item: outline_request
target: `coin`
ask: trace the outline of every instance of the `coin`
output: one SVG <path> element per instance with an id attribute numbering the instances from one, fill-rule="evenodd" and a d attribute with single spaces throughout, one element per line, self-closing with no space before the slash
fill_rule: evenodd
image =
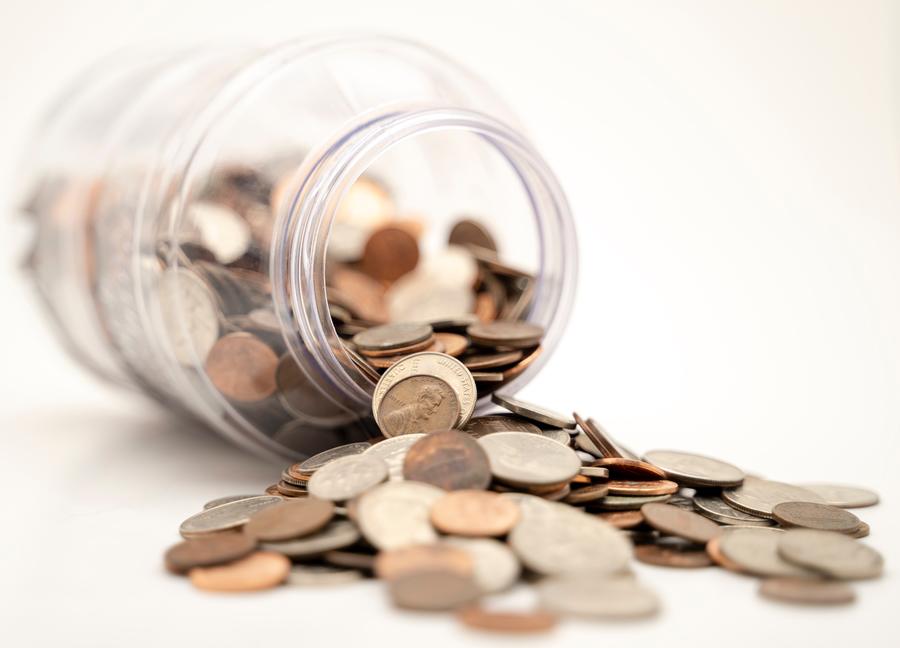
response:
<path id="1" fill-rule="evenodd" d="M 451 230 L 448 239 L 449 244 L 454 245 L 468 246 L 473 245 L 490 251 L 497 252 L 497 245 L 494 239 L 485 226 L 476 220 L 468 219 L 463 219 L 454 224 Z"/>
<path id="2" fill-rule="evenodd" d="M 423 569 L 402 574 L 389 581 L 389 591 L 392 601 L 397 607 L 418 610 L 452 610 L 476 600 L 482 594 L 471 576 L 462 575 L 454 571 L 431 569 Z"/>
<path id="3" fill-rule="evenodd" d="M 207 567 L 196 567 L 190 570 L 189 575 L 192 584 L 199 589 L 223 592 L 253 591 L 272 588 L 284 582 L 288 576 L 291 568 L 291 562 L 283 555 L 268 551 L 258 551 L 235 561 L 222 565 Z"/>
<path id="4" fill-rule="evenodd" d="M 308 495 L 308 492 L 304 486 L 298 486 L 282 480 L 275 485 L 276 492 L 285 497 L 291 498 L 304 497 Z"/>
<path id="5" fill-rule="evenodd" d="M 730 559 L 722 552 L 720 544 L 721 539 L 724 535 L 724 531 L 723 534 L 711 539 L 706 545 L 706 551 L 714 563 L 723 568 L 736 573 L 745 573 L 744 568 L 736 562 Z"/>
<path id="6" fill-rule="evenodd" d="M 251 230 L 246 220 L 238 213 L 222 204 L 208 201 L 195 201 L 189 206 L 187 214 L 187 223 L 199 233 L 199 242 L 207 249 L 213 253 L 217 261 L 223 264 L 228 264 L 240 258 L 249 248 L 251 241 Z"/>
<path id="7" fill-rule="evenodd" d="M 372 233 L 365 245 L 360 265 L 361 269 L 368 275 L 374 278 L 385 281 L 393 281 L 414 270 L 419 263 L 419 250 L 416 238 L 404 228 L 393 226 L 385 226 Z"/>
<path id="8" fill-rule="evenodd" d="M 662 470 L 651 464 L 638 460 L 629 459 L 622 457 L 604 457 L 595 461 L 591 466 L 607 468 L 611 479 L 626 480 L 653 480 L 666 479 L 666 475 Z"/>
<path id="9" fill-rule="evenodd" d="M 732 508 L 718 496 L 695 495 L 692 501 L 693 508 L 702 515 L 722 524 L 746 526 L 772 526 L 773 522 L 769 519 L 760 517 Z"/>
<path id="10" fill-rule="evenodd" d="M 472 371 L 504 367 L 515 363 L 521 360 L 523 356 L 523 352 L 519 350 L 498 353 L 470 355 L 462 359 L 464 364 Z"/>
<path id="11" fill-rule="evenodd" d="M 570 492 L 561 499 L 569 504 L 576 505 L 580 505 L 603 498 L 609 493 L 609 485 L 604 483 L 586 486 L 574 489 L 570 489 Z"/>
<path id="12" fill-rule="evenodd" d="M 289 557 L 300 558 L 319 555 L 355 544 L 360 538 L 360 534 L 355 525 L 348 520 L 336 519 L 319 531 L 309 536 L 276 542 L 266 542 L 261 545 L 263 549 L 276 552 Z"/>
<path id="13" fill-rule="evenodd" d="M 822 503 L 821 498 L 816 494 L 799 487 L 788 484 L 748 476 L 738 488 L 722 491 L 722 498 L 731 506 L 748 513 L 768 518 L 773 516 L 773 507 L 780 503 L 790 501 L 800 501 Z"/>
<path id="14" fill-rule="evenodd" d="M 461 549 L 442 543 L 415 545 L 379 552 L 375 559 L 374 566 L 375 575 L 382 580 L 391 580 L 409 572 L 424 570 L 432 570 L 453 571 L 465 576 L 471 576 L 474 571 L 474 560 L 469 553 Z"/>
<path id="15" fill-rule="evenodd" d="M 279 541 L 306 536 L 323 528 L 334 517 L 334 506 L 332 502 L 312 497 L 299 500 L 284 502 L 267 508 L 253 515 L 245 525 L 243 530 L 245 534 L 260 541 Z"/>
<path id="16" fill-rule="evenodd" d="M 538 595 L 543 609 L 563 615 L 617 619 L 624 618 L 637 618 L 651 616 L 659 610 L 659 602 L 657 596 L 630 577 L 608 578 L 599 577 L 595 574 L 568 574 L 545 579 L 538 584 Z"/>
<path id="17" fill-rule="evenodd" d="M 279 360 L 275 376 L 279 400 L 287 410 L 296 416 L 322 423 L 336 423 L 348 420 L 352 415 L 343 407 L 336 403 L 319 389 L 313 385 L 307 376 L 290 354 L 284 354 Z"/>
<path id="18" fill-rule="evenodd" d="M 589 479 L 604 480 L 609 479 L 609 472 L 607 468 L 588 466 L 582 466 L 579 474 L 591 478 Z"/>
<path id="19" fill-rule="evenodd" d="M 584 420 L 577 413 L 573 413 L 573 417 L 579 427 L 584 433 L 579 435 L 583 437 L 580 442 L 580 446 L 588 452 L 597 456 L 606 457 L 621 457 L 622 455 L 612 442 L 602 427 L 590 420 Z"/>
<path id="20" fill-rule="evenodd" d="M 647 503 L 640 508 L 646 522 L 658 531 L 700 544 L 704 544 L 721 533 L 720 527 L 714 522 L 696 513 L 663 503 Z"/>
<path id="21" fill-rule="evenodd" d="M 435 502 L 431 510 L 431 522 L 438 531 L 448 534 L 463 536 L 485 537 L 506 535 L 518 521 L 521 512 L 515 502 L 496 493 L 477 490 L 456 490 L 445 495 Z"/>
<path id="22" fill-rule="evenodd" d="M 466 606 L 457 611 L 457 617 L 463 624 L 471 628 L 493 632 L 525 634 L 547 632 L 556 626 L 557 619 L 555 615 L 541 610 L 534 610 L 526 612 L 512 612 L 488 610 L 477 606 Z"/>
<path id="23" fill-rule="evenodd" d="M 706 487 L 718 487 L 727 488 L 739 486 L 744 481 L 744 474 L 742 470 L 728 463 L 702 455 L 666 450 L 655 450 L 644 453 L 644 460 L 662 469 L 666 474 L 667 478 L 684 485 Z"/>
<path id="24" fill-rule="evenodd" d="M 305 586 L 323 586 L 340 585 L 357 581 L 363 579 L 363 574 L 355 569 L 340 568 L 329 565 L 294 565 L 289 573 L 287 581 L 288 585 Z"/>
<path id="25" fill-rule="evenodd" d="M 852 603 L 855 599 L 855 592 L 847 583 L 818 579 L 776 577 L 765 579 L 760 583 L 759 592 L 764 597 L 783 602 L 803 604 L 824 605 L 845 604 Z"/>
<path id="26" fill-rule="evenodd" d="M 357 513 L 359 528 L 370 544 L 381 550 L 394 549 L 411 545 L 434 543 L 438 537 L 430 522 L 430 508 L 445 493 L 441 489 L 426 483 L 398 481 L 380 485 L 359 497 Z"/>
<path id="27" fill-rule="evenodd" d="M 213 385 L 225 396 L 239 402 L 253 403 L 261 401 L 273 395 L 276 389 L 275 375 L 278 364 L 278 357 L 272 349 L 256 337 L 248 333 L 239 332 L 226 335 L 216 341 L 206 358 L 205 371 Z"/>
<path id="28" fill-rule="evenodd" d="M 510 396 L 493 393 L 491 398 L 494 403 L 520 416 L 548 425 L 559 428 L 568 429 L 574 429 L 577 425 L 573 418 Z"/>
<path id="29" fill-rule="evenodd" d="M 322 555 L 322 559 L 332 565 L 359 570 L 372 571 L 374 568 L 375 556 L 365 553 L 359 553 L 352 551 L 333 550 L 327 552 Z"/>
<path id="30" fill-rule="evenodd" d="M 881 575 L 883 568 L 883 559 L 881 554 L 867 545 L 840 533 L 809 529 L 790 529 L 782 534 L 778 543 L 778 552 L 780 556 L 794 564 L 837 579 L 846 580 L 875 578 Z"/>
<path id="31" fill-rule="evenodd" d="M 726 527 L 718 541 L 718 547 L 727 558 L 740 566 L 741 570 L 760 576 L 779 576 L 808 577 L 815 576 L 815 572 L 784 560 L 779 553 L 779 542 L 786 532 L 777 529 L 749 527 Z"/>
<path id="32" fill-rule="evenodd" d="M 641 509 L 645 504 L 652 503 L 665 503 L 672 497 L 671 495 L 649 496 L 628 496 L 608 495 L 601 500 L 591 505 L 602 510 L 613 511 L 624 511 Z"/>
<path id="33" fill-rule="evenodd" d="M 432 337 L 433 329 L 429 324 L 413 323 L 396 323 L 372 327 L 353 336 L 353 342 L 361 352 L 372 351 L 391 351 L 428 341 Z"/>
<path id="34" fill-rule="evenodd" d="M 544 335 L 544 328 L 536 324 L 520 321 L 498 320 L 491 322 L 482 322 L 470 325 L 467 330 L 468 337 L 476 344 L 489 347 L 498 348 L 524 349 L 536 346 Z"/>
<path id="35" fill-rule="evenodd" d="M 469 347 L 469 341 L 465 336 L 449 332 L 436 332 L 433 337 L 444 346 L 444 353 L 454 357 L 459 357 Z"/>
<path id="36" fill-rule="evenodd" d="M 392 437 L 415 433 L 424 433 L 452 428 L 460 418 L 460 405 L 453 390 L 445 381 L 432 376 L 416 375 L 399 381 L 385 393 L 379 407 L 377 419 L 385 437 Z"/>
<path id="37" fill-rule="evenodd" d="M 406 480 L 428 483 L 446 490 L 477 489 L 486 489 L 491 480 L 491 467 L 487 455 L 478 442 L 466 434 L 455 430 L 445 430 L 428 434 L 409 448 L 404 459 L 403 474 Z"/>
<path id="38" fill-rule="evenodd" d="M 346 501 L 363 493 L 387 479 L 388 473 L 388 466 L 384 461 L 370 455 L 362 454 L 342 457 L 334 460 L 317 470 L 309 480 L 308 489 L 310 494 L 321 499 L 335 501 Z"/>
<path id="39" fill-rule="evenodd" d="M 867 537 L 870 532 L 870 527 L 866 522 L 861 522 L 859 528 L 854 532 L 847 534 L 851 537 L 856 538 L 860 538 Z"/>
<path id="40" fill-rule="evenodd" d="M 635 547 L 634 552 L 636 559 L 644 563 L 659 566 L 683 568 L 701 568 L 713 565 L 713 561 L 704 549 L 677 549 L 656 544 L 644 544 Z"/>
<path id="41" fill-rule="evenodd" d="M 542 436 L 549 438 L 567 447 L 569 446 L 571 438 L 567 431 L 562 429 L 553 429 L 541 431 Z"/>
<path id="42" fill-rule="evenodd" d="M 851 508 L 871 506 L 877 504 L 879 500 L 878 494 L 868 489 L 852 486 L 823 483 L 815 483 L 811 484 L 801 484 L 802 487 L 817 494 L 828 504 L 842 508 Z"/>
<path id="43" fill-rule="evenodd" d="M 473 577 L 481 590 L 486 593 L 496 593 L 507 589 L 513 585 L 519 577 L 521 570 L 521 566 L 517 557 L 506 543 L 490 538 L 477 538 L 455 537 L 451 536 L 443 539 L 442 544 L 460 549 L 468 553 L 474 562 L 474 568 Z"/>
<path id="44" fill-rule="evenodd" d="M 267 507 L 283 502 L 283 497 L 264 495 L 228 503 L 205 510 L 192 516 L 183 522 L 179 529 L 180 534 L 185 538 L 237 528 L 245 524 L 251 516 Z"/>
<path id="45" fill-rule="evenodd" d="M 353 270 L 345 266 L 339 266 L 330 273 L 328 284 L 328 291 L 329 303 L 333 302 L 333 292 L 338 291 L 341 295 L 346 297 L 345 302 L 359 318 L 379 323 L 388 321 L 388 315 L 385 300 L 385 290 L 382 284 L 364 273 Z M 332 318 L 334 313 L 332 305 Z"/>
<path id="46" fill-rule="evenodd" d="M 342 457 L 361 454 L 367 451 L 373 445 L 368 442 L 357 442 L 343 445 L 323 451 L 305 460 L 297 465 L 297 472 L 310 475 L 332 461 Z"/>
<path id="47" fill-rule="evenodd" d="M 580 470 L 581 462 L 571 449 L 543 436 L 519 432 L 498 432 L 481 437 L 477 441 L 485 451 L 490 461 L 490 469 L 494 477 L 509 484 L 531 486 L 562 484 L 574 478 Z"/>
<path id="48" fill-rule="evenodd" d="M 246 495 L 236 495 L 220 497 L 209 501 L 202 506 L 204 510 L 225 504 L 245 499 L 250 499 L 259 495 L 244 494 Z"/>
<path id="49" fill-rule="evenodd" d="M 206 283 L 191 271 L 183 268 L 171 268 L 161 274 L 157 289 L 161 318 L 170 348 L 177 362 L 185 366 L 195 366 L 202 363 L 219 337 L 219 313 L 214 296 Z"/>
<path id="50" fill-rule="evenodd" d="M 648 480 L 644 481 L 628 480 L 610 480 L 607 484 L 609 489 L 609 493 L 615 495 L 648 496 L 673 494 L 678 491 L 678 484 L 672 481 L 666 480 Z"/>
<path id="51" fill-rule="evenodd" d="M 846 533 L 852 533 L 858 529 L 861 522 L 857 516 L 840 508 L 824 504 L 805 502 L 783 502 L 776 505 L 773 509 L 773 518 L 781 525 L 787 527 L 798 527 Z"/>
<path id="52" fill-rule="evenodd" d="M 473 417 L 461 430 L 477 438 L 489 434 L 500 432 L 514 431 L 535 434 L 541 434 L 542 430 L 532 423 L 511 414 L 498 414 Z"/>
<path id="53" fill-rule="evenodd" d="M 183 574 L 195 567 L 215 565 L 233 561 L 243 557 L 254 551 L 256 547 L 256 543 L 254 539 L 241 533 L 223 532 L 185 540 L 171 547 L 164 556 L 164 562 L 167 569 L 174 573 Z"/>
<path id="54" fill-rule="evenodd" d="M 599 518 L 619 529 L 630 529 L 641 525 L 644 521 L 642 513 L 638 510 L 627 510 L 625 511 L 614 511 L 597 514 Z"/>
<path id="55" fill-rule="evenodd" d="M 398 437 L 389 438 L 374 444 L 364 451 L 364 455 L 382 458 L 388 466 L 389 480 L 394 481 L 403 480 L 403 465 L 408 449 L 419 440 L 425 437 L 424 433 L 418 434 L 409 434 Z"/>

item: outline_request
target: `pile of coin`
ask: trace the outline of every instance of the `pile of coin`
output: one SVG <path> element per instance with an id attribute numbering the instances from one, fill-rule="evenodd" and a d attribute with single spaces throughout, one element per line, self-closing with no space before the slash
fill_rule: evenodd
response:
<path id="1" fill-rule="evenodd" d="M 855 597 L 850 581 L 879 577 L 884 565 L 879 553 L 858 539 L 869 534 L 869 526 L 847 509 L 876 504 L 878 495 L 863 488 L 826 484 L 794 485 L 752 476 L 730 463 L 698 454 L 663 449 L 636 455 L 591 418 L 564 414 L 495 392 L 491 400 L 506 412 L 473 417 L 475 382 L 464 363 L 450 355 L 426 350 L 398 360 L 379 380 L 372 408 L 384 437 L 340 446 L 288 466 L 264 495 L 241 495 L 215 500 L 180 525 L 184 541 L 168 550 L 165 561 L 169 571 L 186 575 L 197 588 L 218 591 L 244 591 L 284 585 L 305 586 L 346 583 L 373 576 L 385 582 L 388 596 L 398 608 L 453 612 L 466 627 L 499 632 L 540 632 L 552 629 L 562 616 L 602 619 L 644 618 L 658 612 L 660 599 L 630 569 L 632 559 L 654 566 L 684 569 L 719 568 L 761 579 L 759 594 L 773 600 L 819 605 L 850 603 Z M 538 604 L 531 609 L 498 608 L 496 597 L 518 583 L 535 587 Z M 424 329 L 407 333 L 421 344 L 435 334 Z M 381 338 L 376 335 L 361 345 L 373 349 Z"/>

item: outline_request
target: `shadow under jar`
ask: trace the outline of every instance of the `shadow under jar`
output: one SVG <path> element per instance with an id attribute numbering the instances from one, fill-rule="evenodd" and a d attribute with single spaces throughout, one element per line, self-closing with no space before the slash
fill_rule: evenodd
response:
<path id="1" fill-rule="evenodd" d="M 576 276 L 575 236 L 566 200 L 552 172 L 522 134 L 513 116 L 483 83 L 459 66 L 423 46 L 391 38 L 308 39 L 272 48 L 212 47 L 170 53 L 126 52 L 92 69 L 65 95 L 44 121 L 24 167 L 22 211 L 36 224 L 35 242 L 27 263 L 62 341 L 80 361 L 105 379 L 143 391 L 168 406 L 196 416 L 227 437 L 259 453 L 292 458 L 379 434 L 371 418 L 371 400 L 378 374 L 389 362 L 355 352 L 353 334 L 383 322 L 430 321 L 437 331 L 451 332 L 477 320 L 520 319 L 541 325 L 546 331 L 540 347 L 509 355 L 511 365 L 482 373 L 479 397 L 500 387 L 512 394 L 538 370 L 553 349 L 570 312 Z"/>

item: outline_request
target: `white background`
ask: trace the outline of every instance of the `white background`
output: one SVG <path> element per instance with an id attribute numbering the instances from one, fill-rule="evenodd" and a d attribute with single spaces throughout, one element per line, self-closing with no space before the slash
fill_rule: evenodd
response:
<path id="1" fill-rule="evenodd" d="M 837 2 L 427 2 L 114 0 L 0 2 L 0 199 L 11 201 L 11 178 L 37 115 L 66 81 L 94 59 L 127 43 L 240 35 L 282 38 L 326 31 L 378 31 L 413 37 L 443 50 L 481 74 L 511 103 L 564 183 L 578 221 L 582 279 L 568 334 L 544 372 L 522 394 L 559 409 L 589 412 L 631 447 L 702 450 L 773 478 L 861 483 L 882 492 L 883 505 L 859 512 L 873 527 L 870 542 L 888 558 L 886 578 L 858 586 L 859 601 L 849 609 L 813 610 L 781 606 L 758 598 L 755 581 L 712 569 L 700 573 L 636 567 L 665 603 L 659 618 L 640 624 L 564 623 L 551 638 L 557 645 L 662 645 L 898 645 L 900 366 L 900 11 L 896 2 Z M 6 645 L 158 646 L 393 645 L 531 645 L 531 640 L 488 638 L 463 630 L 451 618 L 393 612 L 378 584 L 323 590 L 286 589 L 252 596 L 225 597 L 203 594 L 162 571 L 160 557 L 181 520 L 213 496 L 263 488 L 280 471 L 164 415 L 144 400 L 97 385 L 62 355 L 37 312 L 28 285 L 13 267 L 22 242 L 19 230 L 5 227 L 2 238 L 0 369 L 0 484 L 5 498 L 0 556 L 1 640 Z"/>

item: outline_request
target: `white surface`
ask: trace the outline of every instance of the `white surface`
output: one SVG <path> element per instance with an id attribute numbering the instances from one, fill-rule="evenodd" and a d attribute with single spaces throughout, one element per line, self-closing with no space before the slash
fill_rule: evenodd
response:
<path id="1" fill-rule="evenodd" d="M 134 1 L 4 2 L 0 6 L 0 179 L 0 198 L 9 201 L 10 179 L 34 117 L 66 80 L 97 57 L 127 42 L 236 34 L 281 36 L 339 30 L 387 31 L 427 41 L 482 73 L 517 110 L 562 179 L 577 215 L 582 255 L 579 300 L 566 338 L 544 373 L 523 393 L 556 408 L 588 411 L 630 446 L 701 450 L 785 481 L 835 480 L 868 485 L 882 492 L 883 505 L 859 512 L 872 526 L 871 544 L 887 555 L 887 576 L 858 586 L 859 602 L 847 609 L 811 610 L 770 604 L 756 596 L 756 582 L 712 569 L 701 573 L 637 567 L 641 577 L 659 592 L 666 608 L 656 620 L 640 624 L 564 623 L 552 637 L 555 645 L 783 645 L 898 646 L 900 355 L 900 142 L 898 135 L 900 11 L 890 2 L 404 2 Z M 263 465 L 199 431 L 189 429 L 140 399 L 99 386 L 61 355 L 9 259 L 18 238 L 5 229 L 0 295 L 3 305 L 0 482 L 6 498 L 0 568 L 4 645 L 116 646 L 439 645 L 531 645 L 467 632 L 449 618 L 393 612 L 377 583 L 323 590 L 286 589 L 252 596 L 226 597 L 205 595 L 161 571 L 160 558 L 182 519 L 214 496 L 262 488 L 273 481 L 281 466 Z"/>

